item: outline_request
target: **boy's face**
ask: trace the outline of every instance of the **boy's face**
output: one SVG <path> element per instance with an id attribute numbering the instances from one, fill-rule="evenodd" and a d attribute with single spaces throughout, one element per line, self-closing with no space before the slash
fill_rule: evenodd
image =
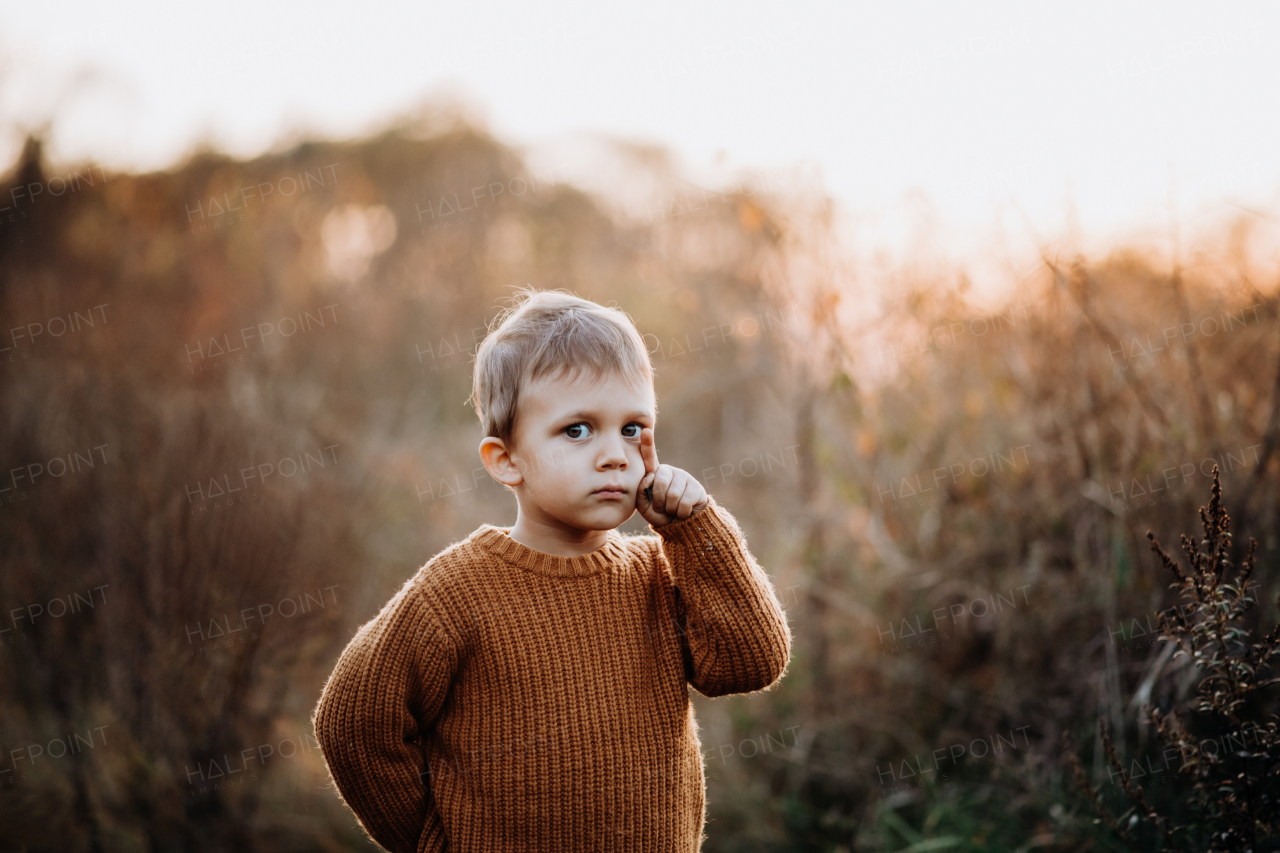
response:
<path id="1" fill-rule="evenodd" d="M 496 479 L 515 488 L 522 513 L 529 521 L 570 532 L 577 530 L 612 530 L 627 521 L 635 511 L 638 485 L 646 473 L 640 450 L 640 430 L 656 426 L 655 397 L 651 381 L 635 388 L 619 375 L 609 374 L 596 378 L 581 372 L 573 379 L 543 377 L 527 387 L 521 397 L 512 446 L 505 446 L 497 438 L 486 438 L 480 448 L 486 467 Z"/>

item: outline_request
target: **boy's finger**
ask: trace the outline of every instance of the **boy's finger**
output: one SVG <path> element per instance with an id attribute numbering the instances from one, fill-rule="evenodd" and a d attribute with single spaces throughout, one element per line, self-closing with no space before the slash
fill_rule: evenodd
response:
<path id="1" fill-rule="evenodd" d="M 661 498 L 653 494 L 655 476 L 647 474 L 642 483 L 637 500 L 637 507 L 643 517 L 652 524 L 664 524 L 670 520 L 659 508 L 657 501 Z M 649 482 L 645 486 L 645 481 Z"/>
<path id="2" fill-rule="evenodd" d="M 651 492 L 656 510 L 666 513 L 668 491 L 675 476 L 675 470 L 670 466 L 663 466 L 652 475 Z"/>
<path id="3" fill-rule="evenodd" d="M 640 449 L 645 468 L 646 473 L 652 473 L 657 471 L 659 466 L 658 458 L 656 450 L 656 443 L 653 430 L 647 427 L 643 427 L 641 435 L 641 440 Z"/>
<path id="4" fill-rule="evenodd" d="M 643 515 L 655 510 L 653 488 L 654 475 L 650 474 L 646 474 L 641 481 L 637 492 L 636 507 Z"/>
<path id="5" fill-rule="evenodd" d="M 685 493 L 689 489 L 690 481 L 688 477 L 672 479 L 665 491 L 665 498 L 663 504 L 663 512 L 670 517 L 678 517 L 679 509 Z"/>
<path id="6" fill-rule="evenodd" d="M 681 498 L 680 503 L 676 511 L 677 516 L 682 519 L 690 517 L 694 514 L 695 510 L 700 509 L 701 498 L 699 496 L 702 491 L 691 477 Z"/>

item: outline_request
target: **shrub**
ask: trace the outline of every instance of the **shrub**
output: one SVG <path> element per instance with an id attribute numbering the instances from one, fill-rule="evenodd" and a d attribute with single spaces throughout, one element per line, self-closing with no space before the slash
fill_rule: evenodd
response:
<path id="1" fill-rule="evenodd" d="M 1172 805 L 1191 820 L 1180 824 L 1174 814 L 1161 814 L 1150 803 L 1122 766 L 1104 719 L 1099 719 L 1107 760 L 1133 806 L 1117 818 L 1106 808 L 1097 790 L 1089 787 L 1074 753 L 1068 759 L 1077 781 L 1085 790 L 1102 820 L 1127 844 L 1141 850 L 1136 833 L 1143 824 L 1155 829 L 1163 840 L 1163 850 L 1249 851 L 1280 850 L 1280 817 L 1277 796 L 1280 785 L 1280 734 L 1274 713 L 1262 722 L 1264 691 L 1280 682 L 1272 676 L 1274 658 L 1280 651 L 1280 624 L 1255 643 L 1242 619 L 1258 599 L 1249 593 L 1257 543 L 1252 538 L 1235 580 L 1227 579 L 1233 568 L 1231 520 L 1222 503 L 1219 471 L 1215 464 L 1210 504 L 1199 509 L 1205 537 L 1198 543 L 1183 533 L 1180 544 L 1191 568 L 1186 573 L 1148 530 L 1147 537 L 1184 601 L 1159 615 L 1161 639 L 1176 644 L 1174 657 L 1187 656 L 1202 676 L 1196 688 L 1192 719 L 1199 733 L 1211 732 L 1227 747 L 1209 754 L 1175 711 L 1151 707 L 1146 710 L 1160 740 L 1181 757 L 1178 776 L 1192 783 L 1185 797 Z"/>

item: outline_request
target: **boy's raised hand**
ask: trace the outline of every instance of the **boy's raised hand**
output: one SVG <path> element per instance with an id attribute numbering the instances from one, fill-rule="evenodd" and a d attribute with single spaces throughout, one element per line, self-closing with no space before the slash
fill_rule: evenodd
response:
<path id="1" fill-rule="evenodd" d="M 659 465 L 653 429 L 646 427 L 642 429 L 640 449 L 645 466 L 645 474 L 637 490 L 636 509 L 653 527 L 660 527 L 679 519 L 685 519 L 704 510 L 708 504 L 708 496 L 701 484 L 687 472 L 669 465 Z"/>

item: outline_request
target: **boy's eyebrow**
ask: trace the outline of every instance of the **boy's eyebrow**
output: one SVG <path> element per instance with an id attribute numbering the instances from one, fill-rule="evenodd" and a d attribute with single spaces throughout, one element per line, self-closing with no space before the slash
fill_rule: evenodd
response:
<path id="1" fill-rule="evenodd" d="M 579 412 L 569 413 L 557 418 L 557 422 L 567 420 L 594 420 L 598 418 L 598 413 L 589 411 L 577 411 Z M 624 414 L 624 418 L 631 419 L 640 419 L 640 418 L 652 420 L 654 416 L 648 412 L 637 410 Z"/>

